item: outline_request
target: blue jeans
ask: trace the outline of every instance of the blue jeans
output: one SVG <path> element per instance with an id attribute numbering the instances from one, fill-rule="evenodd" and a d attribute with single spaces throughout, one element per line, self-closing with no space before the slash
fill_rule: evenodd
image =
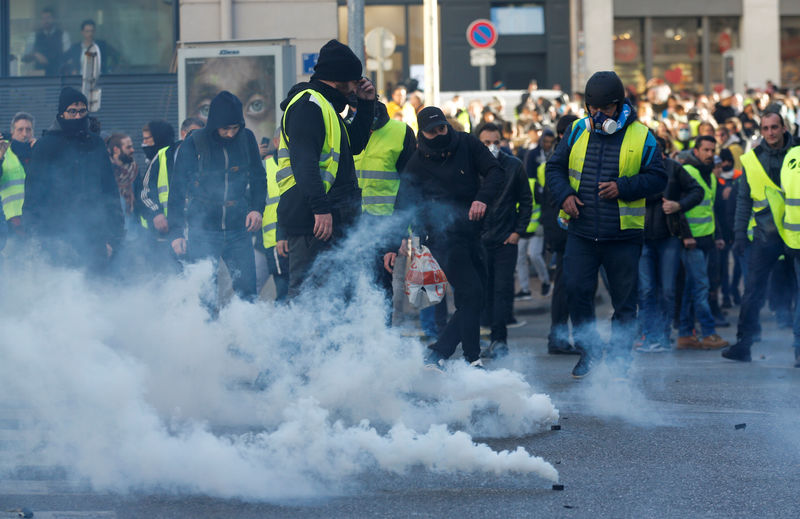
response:
<path id="1" fill-rule="evenodd" d="M 187 257 L 189 261 L 193 262 L 208 258 L 212 260 L 214 267 L 212 295 L 205 303 L 214 310 L 217 306 L 216 267 L 220 258 L 224 260 L 231 276 L 233 289 L 237 296 L 243 299 L 253 301 L 256 296 L 256 284 L 255 265 L 251 235 L 246 230 L 226 231 L 221 230 L 217 231 L 190 228 L 187 244 Z"/>
<path id="2" fill-rule="evenodd" d="M 696 248 L 693 249 L 683 249 L 682 260 L 686 274 L 680 313 L 680 319 L 679 336 L 691 336 L 696 318 L 700 325 L 702 336 L 707 336 L 715 334 L 715 321 L 710 308 L 709 301 L 708 256 L 707 252 Z"/>
<path id="3" fill-rule="evenodd" d="M 642 334 L 646 336 L 649 342 L 657 342 L 664 346 L 669 345 L 672 318 L 671 317 L 675 304 L 675 284 L 680 264 L 681 243 L 678 237 L 670 237 L 658 240 L 645 240 L 639 263 L 639 283 L 638 287 L 639 305 L 639 320 Z"/>
<path id="4" fill-rule="evenodd" d="M 760 331 L 759 315 L 767 294 L 769 274 L 773 269 L 779 258 L 786 251 L 783 242 L 778 236 L 772 236 L 768 241 L 755 241 L 748 247 L 747 262 L 747 268 L 745 276 L 745 287 L 740 310 L 737 331 L 737 340 L 740 347 L 750 347 Z"/>

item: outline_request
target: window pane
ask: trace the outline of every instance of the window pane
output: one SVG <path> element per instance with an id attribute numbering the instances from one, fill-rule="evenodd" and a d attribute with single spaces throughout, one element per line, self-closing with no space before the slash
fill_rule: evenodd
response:
<path id="1" fill-rule="evenodd" d="M 701 18 L 654 18 L 652 23 L 653 29 L 653 77 L 664 78 L 674 89 L 681 90 L 685 89 L 697 91 L 703 91 L 703 83 L 701 63 L 700 35 L 701 31 Z"/>
<path id="2" fill-rule="evenodd" d="M 82 56 L 88 42 L 95 42 L 100 54 L 101 74 L 168 72 L 174 49 L 174 19 L 173 0 L 128 0 L 122 1 L 92 0 L 10 0 L 11 75 L 45 75 L 80 74 L 83 61 Z M 82 24 L 88 20 L 94 21 L 94 31 L 90 24 Z"/>
<path id="3" fill-rule="evenodd" d="M 781 85 L 785 87 L 800 87 L 800 17 L 787 17 L 781 17 Z"/>
<path id="4" fill-rule="evenodd" d="M 710 35 L 710 78 L 712 89 L 716 86 L 721 88 L 724 83 L 723 59 L 722 57 L 725 51 L 739 48 L 739 17 L 709 17 Z"/>
<path id="5" fill-rule="evenodd" d="M 498 5 L 490 8 L 491 16 L 491 20 L 496 27 L 499 35 L 540 35 L 545 33 L 544 14 L 544 9 L 542 6 L 533 4 L 517 4 L 515 5 Z"/>
<path id="6" fill-rule="evenodd" d="M 628 19 L 615 19 L 613 41 L 614 51 L 615 71 L 620 77 L 625 85 L 634 87 L 639 91 L 644 91 L 645 81 L 643 50 L 643 18 L 630 18 Z"/>

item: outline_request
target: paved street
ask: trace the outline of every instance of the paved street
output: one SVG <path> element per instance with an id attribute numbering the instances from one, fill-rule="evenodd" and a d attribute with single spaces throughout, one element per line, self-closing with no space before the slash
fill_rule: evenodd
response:
<path id="1" fill-rule="evenodd" d="M 64 472 L 50 468 L 25 468 L 0 482 L 0 508 L 9 518 L 17 515 L 6 511 L 28 506 L 38 517 L 58 518 L 221 517 L 251 518 L 376 517 L 795 517 L 800 516 L 800 415 L 796 397 L 800 383 L 800 369 L 793 369 L 790 330 L 779 330 L 765 309 L 763 341 L 754 350 L 754 363 L 746 366 L 722 360 L 718 351 L 637 354 L 630 383 L 616 381 L 599 370 L 586 380 L 574 381 L 568 374 L 577 357 L 547 356 L 544 339 L 550 317 L 544 313 L 546 301 L 537 297 L 523 304 L 516 316 L 528 324 L 510 331 L 513 354 L 505 363 L 523 372 L 536 391 L 549 394 L 561 414 L 561 429 L 526 437 L 487 441 L 495 450 L 522 447 L 554 464 L 566 489 L 554 492 L 550 483 L 536 476 L 442 475 L 416 469 L 402 476 L 373 472 L 344 483 L 341 495 L 310 501 L 278 503 L 248 503 L 197 496 L 95 494 L 67 480 Z M 14 439 L 14 420 L 9 413 L 0 418 L 0 446 Z M 734 340 L 735 327 L 719 330 L 724 339 Z M 609 315 L 607 304 L 598 308 L 599 316 Z M 735 308 L 729 318 L 735 323 Z"/>

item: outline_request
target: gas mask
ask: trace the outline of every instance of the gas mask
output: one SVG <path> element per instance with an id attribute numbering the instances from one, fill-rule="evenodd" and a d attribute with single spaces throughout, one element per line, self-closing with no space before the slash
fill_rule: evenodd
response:
<path id="1" fill-rule="evenodd" d="M 617 121 L 609 117 L 599 110 L 591 117 L 595 131 L 602 133 L 609 134 L 609 135 L 615 133 L 618 128 Z"/>

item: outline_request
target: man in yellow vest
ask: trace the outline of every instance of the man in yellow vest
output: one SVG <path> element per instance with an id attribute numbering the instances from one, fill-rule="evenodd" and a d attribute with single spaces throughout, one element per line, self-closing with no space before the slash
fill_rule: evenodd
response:
<path id="1" fill-rule="evenodd" d="M 380 102 L 375 102 L 375 114 L 370 137 L 365 149 L 354 158 L 358 183 L 362 193 L 362 217 L 369 219 L 378 226 L 387 221 L 387 217 L 393 214 L 400 181 L 400 176 L 407 162 L 416 150 L 416 138 L 412 129 L 404 122 L 390 118 L 385 105 Z M 391 323 L 391 303 L 393 294 L 392 275 L 383 266 L 383 250 L 379 249 L 374 262 L 376 281 L 387 297 L 388 308 L 387 319 Z"/>
<path id="2" fill-rule="evenodd" d="M 8 160 L 3 162 L 2 180 L 0 180 L 0 199 L 8 224 L 9 229 L 19 235 L 23 232 L 21 217 L 25 194 L 25 182 L 26 172 L 32 157 L 32 148 L 36 141 L 34 137 L 34 119 L 31 114 L 24 112 L 18 112 L 13 117 L 11 123 L 11 137 L 9 141 L 9 149 Z"/>
<path id="3" fill-rule="evenodd" d="M 508 354 L 507 335 L 507 324 L 512 315 L 514 292 L 514 273 L 517 262 L 517 249 L 521 235 L 536 229 L 539 225 L 539 210 L 534 216 L 533 187 L 536 179 L 529 179 L 520 160 L 500 150 L 501 129 L 493 123 L 487 123 L 480 130 L 478 138 L 499 162 L 505 173 L 505 177 L 501 194 L 488 208 L 481 235 L 482 243 L 487 254 L 488 276 L 486 303 L 484 310 L 484 315 L 491 325 L 490 347 L 481 353 L 482 358 L 498 358 Z"/>
<path id="4" fill-rule="evenodd" d="M 361 195 L 352 158 L 366 147 L 373 118 L 376 93 L 373 84 L 362 76 L 362 64 L 349 47 L 335 40 L 331 40 L 322 47 L 310 81 L 294 85 L 281 105 L 283 110 L 281 142 L 278 152 L 280 201 L 278 207 L 278 219 L 284 239 L 278 241 L 279 254 L 289 256 L 290 298 L 298 295 L 302 284 L 311 276 L 314 284 L 320 284 L 329 276 L 321 270 L 312 273 L 310 269 L 318 254 L 336 244 L 356 221 L 361 212 Z M 339 114 L 345 110 L 352 95 L 357 98 L 357 112 L 347 127 Z"/>
<path id="5" fill-rule="evenodd" d="M 722 356 L 731 360 L 747 362 L 751 360 L 751 348 L 759 331 L 759 314 L 765 300 L 768 276 L 781 255 L 787 252 L 787 247 L 773 218 L 780 208 L 773 207 L 768 195 L 771 191 L 788 190 L 783 184 L 784 178 L 789 179 L 796 170 L 789 165 L 786 159 L 792 147 L 792 139 L 779 112 L 770 107 L 761 117 L 762 142 L 752 150 L 741 156 L 745 182 L 740 183 L 737 198 L 736 215 L 734 225 L 735 240 L 733 248 L 735 254 L 741 254 L 748 248 L 744 293 L 740 310 L 737 332 L 737 343 L 722 352 Z M 800 314 L 795 311 L 794 324 L 796 353 L 800 348 Z M 747 232 L 753 215 L 755 220 L 752 246 L 748 246 Z M 793 206 L 787 202 L 787 209 Z"/>
<path id="6" fill-rule="evenodd" d="M 569 310 L 576 345 L 581 351 L 581 357 L 572 372 L 573 377 L 580 378 L 588 374 L 606 346 L 598 338 L 594 316 L 594 294 L 599 269 L 602 265 L 607 273 L 614 312 L 612 320 L 612 337 L 608 349 L 609 357 L 622 359 L 623 367 L 630 361 L 631 349 L 636 332 L 636 295 L 638 264 L 642 246 L 645 215 L 645 197 L 664 191 L 667 179 L 654 137 L 643 124 L 636 120 L 636 111 L 625 98 L 625 90 L 621 80 L 613 71 L 596 72 L 586 83 L 585 98 L 589 116 L 575 122 L 546 165 L 546 183 L 551 191 L 554 205 L 562 210 L 561 218 L 568 222 L 568 234 L 564 259 L 564 272 Z"/>
<path id="7" fill-rule="evenodd" d="M 182 122 L 180 129 L 180 140 L 162 147 L 156 151 L 156 154 L 149 163 L 144 175 L 137 176 L 134 188 L 136 211 L 139 216 L 141 226 L 149 230 L 154 246 L 149 255 L 153 266 L 162 267 L 174 265 L 173 261 L 168 261 L 172 254 L 171 246 L 168 242 L 167 206 L 169 197 L 169 181 L 174 169 L 176 156 L 181 145 L 190 132 L 206 127 L 204 121 L 195 117 L 189 117 Z"/>
<path id="8" fill-rule="evenodd" d="M 721 250 L 725 246 L 720 226 L 716 225 L 714 210 L 717 188 L 717 180 L 713 172 L 716 141 L 714 137 L 702 135 L 696 139 L 694 147 L 683 167 L 704 191 L 703 200 L 697 205 L 684 213 L 690 228 L 692 240 L 684 241 L 682 260 L 686 274 L 681 305 L 679 335 L 676 349 L 718 349 L 729 345 L 716 332 L 716 324 L 709 302 L 709 258 L 715 248 Z M 701 334 L 698 338 L 692 333 L 695 326 L 695 318 L 699 321 Z"/>

